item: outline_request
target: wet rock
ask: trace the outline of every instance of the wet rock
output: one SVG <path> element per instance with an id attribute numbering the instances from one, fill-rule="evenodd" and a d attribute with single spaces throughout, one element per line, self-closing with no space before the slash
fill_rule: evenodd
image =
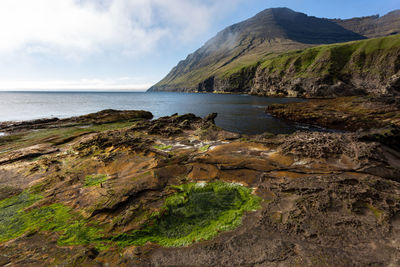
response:
<path id="1" fill-rule="evenodd" d="M 210 123 L 215 124 L 215 119 L 218 115 L 218 113 L 212 113 L 208 115 L 203 119 L 207 122 L 212 122 Z"/>
<path id="2" fill-rule="evenodd" d="M 274 104 L 267 107 L 266 111 L 274 116 L 292 121 L 314 125 L 331 129 L 354 131 L 365 129 L 379 128 L 395 126 L 400 127 L 400 119 L 398 115 L 400 112 L 399 97 L 381 97 L 377 98 L 365 97 L 341 97 L 332 99 L 313 99 L 306 102 L 300 103 Z"/>
<path id="3" fill-rule="evenodd" d="M 140 122 L 131 128 L 132 131 L 141 130 L 146 132 L 152 135 L 159 135 L 167 137 L 175 136 L 181 134 L 186 130 L 194 130 L 198 128 L 203 122 L 201 118 L 196 116 L 193 114 L 187 114 L 181 115 L 175 114 L 171 116 L 162 117 L 156 120 L 143 122 Z"/>
<path id="4" fill-rule="evenodd" d="M 73 122 L 84 123 L 103 124 L 108 123 L 129 120 L 140 120 L 142 119 L 149 120 L 153 118 L 153 114 L 147 111 L 129 110 L 123 110 L 125 111 L 118 110 L 108 109 L 99 112 L 81 116 L 63 120 L 65 122 L 69 122 L 69 121 Z"/>

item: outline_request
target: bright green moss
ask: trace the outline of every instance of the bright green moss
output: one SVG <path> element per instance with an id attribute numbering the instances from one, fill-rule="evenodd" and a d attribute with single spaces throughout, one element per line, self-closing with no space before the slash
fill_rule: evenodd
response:
<path id="1" fill-rule="evenodd" d="M 208 143 L 207 145 L 205 145 L 199 148 L 199 152 L 207 152 L 209 150 L 210 146 Z"/>
<path id="2" fill-rule="evenodd" d="M 42 198 L 41 196 L 24 192 L 19 195 L 6 199 L 0 202 L 0 242 L 4 242 L 18 237 L 28 232 L 42 231 L 49 232 L 58 232 L 62 233 L 58 241 L 58 245 L 81 245 L 90 243 L 95 244 L 100 248 L 104 247 L 105 243 L 101 239 L 100 228 L 97 226 L 89 226 L 86 220 L 77 214 L 73 213 L 71 209 L 61 204 L 55 204 L 26 211 L 24 210 Z"/>
<path id="3" fill-rule="evenodd" d="M 172 148 L 172 147 L 171 145 L 167 145 L 162 144 L 158 145 L 156 145 L 152 146 L 156 149 L 161 150 L 167 150 Z"/>
<path id="4" fill-rule="evenodd" d="M 97 186 L 103 183 L 109 179 L 108 175 L 104 174 L 100 174 L 98 175 L 87 175 L 85 178 L 85 182 L 84 186 L 86 187 Z"/>
<path id="5" fill-rule="evenodd" d="M 122 234 L 111 239 L 122 246 L 137 245 L 142 245 L 148 242 L 158 243 L 163 246 L 172 247 L 189 245 L 194 242 L 211 239 L 217 235 L 222 231 L 232 230 L 240 225 L 242 217 L 245 212 L 255 210 L 259 208 L 261 199 L 252 194 L 251 189 L 235 184 L 219 182 L 203 184 L 190 183 L 175 187 L 179 192 L 167 198 L 160 212 L 152 215 L 151 219 L 142 229 L 126 234 Z"/>
<path id="6" fill-rule="evenodd" d="M 97 226 L 89 226 L 85 220 L 79 220 L 67 225 L 62 229 L 63 235 L 59 238 L 58 243 L 60 245 L 74 245 L 95 244 L 99 248 L 107 247 L 107 242 L 104 242 L 102 234 L 100 234 L 101 229 Z"/>
<path id="7" fill-rule="evenodd" d="M 37 201 L 42 198 L 38 195 L 31 194 L 24 192 L 16 196 L 0 201 L 0 242 L 3 242 L 12 239 L 21 235 L 27 231 L 28 226 L 23 217 L 24 215 L 23 209 L 27 208 Z"/>

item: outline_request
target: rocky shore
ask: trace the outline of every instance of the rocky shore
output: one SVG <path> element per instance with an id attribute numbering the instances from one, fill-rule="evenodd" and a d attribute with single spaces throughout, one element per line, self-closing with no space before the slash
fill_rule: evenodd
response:
<path id="1" fill-rule="evenodd" d="M 141 111 L 107 111 L 71 119 L 2 124 L 2 130 L 8 134 L 0 138 L 0 266 L 234 266 L 398 266 L 400 262 L 400 152 L 392 146 L 366 138 L 361 132 L 344 133 L 299 132 L 291 135 L 271 135 L 243 136 L 217 128 L 213 122 L 217 114 L 212 114 L 203 119 L 191 114 L 171 116 L 153 120 L 150 113 Z"/>
<path id="2" fill-rule="evenodd" d="M 400 151 L 400 98 L 393 96 L 389 97 L 353 96 L 351 97 L 345 97 L 326 99 L 314 99 L 300 103 L 276 104 L 268 106 L 265 112 L 282 119 L 318 126 L 330 129 L 340 130 L 350 132 L 355 131 L 366 140 L 380 142 L 396 149 Z"/>

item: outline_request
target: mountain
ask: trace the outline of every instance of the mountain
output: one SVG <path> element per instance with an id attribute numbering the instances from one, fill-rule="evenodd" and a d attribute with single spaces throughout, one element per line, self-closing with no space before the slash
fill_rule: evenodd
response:
<path id="1" fill-rule="evenodd" d="M 252 18 L 226 28 L 184 60 L 178 63 L 164 79 L 149 89 L 149 91 L 210 91 L 233 92 L 250 92 L 253 86 L 255 73 L 261 63 L 288 51 L 308 48 L 317 45 L 339 43 L 357 40 L 362 40 L 370 37 L 383 36 L 400 32 L 400 11 L 394 11 L 382 17 L 377 16 L 344 20 L 317 18 L 285 8 L 274 8 L 264 10 Z"/>
<path id="2" fill-rule="evenodd" d="M 347 20 L 335 19 L 329 20 L 349 30 L 370 38 L 381 37 L 391 35 L 400 34 L 400 10 L 395 10 L 381 17 L 378 15 L 358 18 L 348 19 Z"/>

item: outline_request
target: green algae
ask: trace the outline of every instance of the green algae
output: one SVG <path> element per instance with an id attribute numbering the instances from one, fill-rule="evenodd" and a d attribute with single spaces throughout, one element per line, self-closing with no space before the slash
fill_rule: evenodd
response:
<path id="1" fill-rule="evenodd" d="M 174 187 L 178 192 L 167 198 L 160 212 L 154 213 L 142 229 L 116 236 L 112 240 L 121 246 L 142 245 L 148 242 L 156 243 L 163 246 L 170 247 L 185 246 L 199 241 L 211 239 L 216 236 L 221 232 L 231 230 L 236 228 L 241 224 L 242 216 L 246 212 L 255 210 L 259 208 L 261 199 L 253 195 L 251 189 L 235 184 L 219 182 L 203 184 L 190 183 Z"/>
<path id="2" fill-rule="evenodd" d="M 61 234 L 58 240 L 58 245 L 77 245 L 94 244 L 99 248 L 105 247 L 105 242 L 101 239 L 102 235 L 100 234 L 101 228 L 96 225 L 90 226 L 87 221 L 78 214 L 74 213 L 71 209 L 61 204 L 54 204 L 26 211 L 26 209 L 42 198 L 39 194 L 31 194 L 25 191 L 19 195 L 0 201 L 0 242 L 4 242 L 18 237 L 26 233 L 41 231 L 42 232 L 58 232 Z"/>
<path id="3" fill-rule="evenodd" d="M 107 174 L 99 174 L 97 175 L 88 175 L 85 177 L 85 181 L 84 186 L 87 187 L 96 186 L 100 185 L 109 179 L 109 178 Z"/>
<path id="4" fill-rule="evenodd" d="M 154 145 L 153 148 L 160 150 L 167 150 L 172 148 L 172 146 L 170 145 L 166 145 L 162 144 L 160 145 Z"/>
<path id="5" fill-rule="evenodd" d="M 58 245 L 62 246 L 91 244 L 100 249 L 106 249 L 114 245 L 123 247 L 133 245 L 143 245 L 150 242 L 169 247 L 185 246 L 199 241 L 212 239 L 221 232 L 234 229 L 240 225 L 245 212 L 256 210 L 260 207 L 261 199 L 253 194 L 251 189 L 235 184 L 219 182 L 201 184 L 191 183 L 173 187 L 177 192 L 166 199 L 160 211 L 152 214 L 143 211 L 139 220 L 146 220 L 141 229 L 121 234 L 104 236 L 103 227 L 98 223 L 90 221 L 63 204 L 58 203 L 43 207 L 33 208 L 34 203 L 43 198 L 39 195 L 30 193 L 26 191 L 16 196 L 0 201 L 0 243 L 19 237 L 27 233 L 43 232 L 48 233 L 58 233 Z"/>
<path id="6" fill-rule="evenodd" d="M 207 145 L 205 145 L 199 148 L 199 152 L 207 152 L 209 150 L 210 146 L 208 143 Z"/>
<path id="7" fill-rule="evenodd" d="M 0 243 L 17 237 L 25 233 L 28 229 L 28 224 L 24 220 L 24 214 L 23 210 L 42 198 L 41 196 L 27 193 L 28 192 L 24 192 L 16 196 L 9 198 L 0 201 Z"/>

